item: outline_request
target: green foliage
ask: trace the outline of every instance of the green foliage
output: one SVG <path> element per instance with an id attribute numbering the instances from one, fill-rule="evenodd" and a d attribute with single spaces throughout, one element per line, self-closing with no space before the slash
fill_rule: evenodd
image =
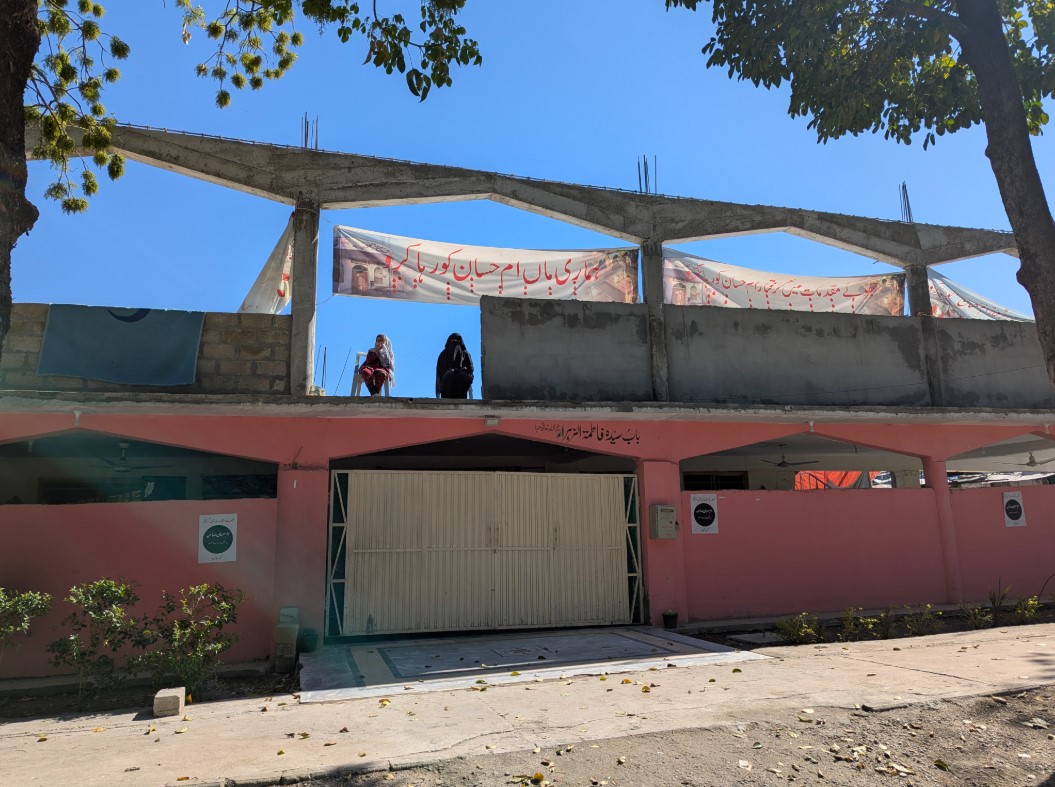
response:
<path id="1" fill-rule="evenodd" d="M 988 596 L 992 621 L 992 625 L 995 627 L 999 625 L 1000 615 L 1004 607 L 1012 586 L 1003 586 L 999 578 L 996 590 L 990 590 Z"/>
<path id="2" fill-rule="evenodd" d="M 142 658 L 141 662 L 152 671 L 156 685 L 172 677 L 178 685 L 185 686 L 189 694 L 200 695 L 206 683 L 219 666 L 221 656 L 238 640 L 238 635 L 224 630 L 227 625 L 237 622 L 237 608 L 244 599 L 242 591 L 228 589 L 219 584 L 202 584 L 181 590 L 176 595 L 162 592 L 162 604 L 156 616 L 145 623 L 145 636 L 151 643 L 151 648 Z"/>
<path id="3" fill-rule="evenodd" d="M 99 189 L 93 172 L 82 162 L 80 177 L 71 172 L 71 157 L 79 148 L 88 151 L 93 162 L 115 179 L 123 170 L 123 159 L 111 149 L 111 129 L 116 121 L 101 101 L 105 86 L 119 80 L 120 72 L 111 61 L 127 59 L 131 48 L 117 37 L 103 32 L 99 22 L 105 12 L 101 4 L 79 0 L 74 7 L 65 0 L 40 0 L 37 24 L 43 41 L 26 87 L 25 124 L 35 126 L 39 133 L 33 156 L 51 161 L 58 175 L 46 191 L 46 197 L 59 201 L 64 212 L 77 213 L 87 209 L 87 199 Z"/>
<path id="4" fill-rule="evenodd" d="M 889 606 L 882 609 L 879 614 L 875 619 L 875 623 L 873 629 L 874 636 L 878 639 L 889 639 L 895 635 L 896 631 L 897 618 L 892 607 Z"/>
<path id="5" fill-rule="evenodd" d="M 214 104 L 223 109 L 232 103 L 231 87 L 237 90 L 262 88 L 267 80 L 278 80 L 295 64 L 304 34 L 293 29 L 298 13 L 321 28 L 334 27 L 341 43 L 360 35 L 367 44 L 365 61 L 387 72 L 404 74 L 409 91 L 423 101 L 433 87 L 451 86 L 451 66 L 482 64 L 479 46 L 456 21 L 467 0 L 417 0 L 421 21 L 411 22 L 400 13 L 379 17 L 375 1 L 369 14 L 361 11 L 359 2 L 335 0 L 217 0 L 210 10 L 189 0 L 175 0 L 182 17 L 182 40 L 190 45 L 194 30 L 202 30 L 210 51 L 193 72 L 218 82 Z M 98 191 L 98 181 L 84 162 L 80 176 L 71 173 L 71 160 L 83 149 L 94 164 L 114 180 L 122 175 L 125 161 L 111 148 L 111 130 L 117 121 L 101 101 L 106 86 L 120 80 L 121 73 L 113 62 L 129 58 L 130 45 L 105 31 L 99 22 L 106 12 L 102 4 L 88 0 L 39 0 L 38 23 L 42 43 L 26 89 L 25 123 L 40 132 L 32 155 L 51 162 L 58 176 L 44 194 L 60 203 L 65 213 L 86 211 L 88 199 Z"/>
<path id="6" fill-rule="evenodd" d="M 32 620 L 47 613 L 50 607 L 51 597 L 48 593 L 33 591 L 19 591 L 0 587 L 0 663 L 6 648 L 16 633 L 28 636 Z"/>
<path id="7" fill-rule="evenodd" d="M 864 617 L 859 615 L 862 609 L 851 607 L 845 611 L 841 620 L 841 625 L 837 636 L 839 640 L 845 642 L 858 640 L 864 638 L 871 638 L 875 636 L 874 631 L 880 619 L 873 617 Z"/>
<path id="8" fill-rule="evenodd" d="M 775 628 L 780 637 L 789 645 L 808 644 L 820 641 L 821 626 L 817 616 L 807 612 L 803 612 L 793 617 L 783 618 L 776 621 Z"/>
<path id="9" fill-rule="evenodd" d="M 1017 623 L 1026 624 L 1034 622 L 1036 619 L 1041 607 L 1040 601 L 1038 596 L 1020 598 L 1013 609 Z"/>
<path id="10" fill-rule="evenodd" d="M 936 633 L 941 627 L 942 611 L 932 611 L 932 604 L 925 604 L 906 606 L 906 612 L 902 620 L 907 636 L 921 636 Z"/>
<path id="11" fill-rule="evenodd" d="M 715 32 L 703 49 L 708 65 L 727 69 L 729 76 L 768 88 L 790 84 L 790 116 L 811 116 L 809 124 L 822 142 L 848 134 L 882 132 L 885 137 L 907 144 L 922 131 L 925 148 L 941 136 L 982 122 L 977 76 L 967 62 L 962 41 L 980 33 L 967 27 L 954 0 L 812 0 L 806 4 L 778 0 L 712 0 Z M 1029 131 L 1036 135 L 1049 120 L 1041 104 L 1055 89 L 1055 6 L 1045 0 L 1005 0 L 999 3 L 1004 34 L 1021 90 Z M 665 0 L 667 8 L 697 9 L 700 0 Z"/>
<path id="12" fill-rule="evenodd" d="M 139 601 L 135 586 L 124 581 L 104 578 L 72 587 L 65 600 L 76 608 L 61 622 L 72 633 L 47 645 L 52 665 L 73 668 L 79 679 L 79 693 L 98 692 L 113 688 L 121 684 L 135 663 L 129 656 L 130 649 L 142 649 L 148 643 L 143 634 L 141 621 L 131 616 L 130 612 Z"/>
<path id="13" fill-rule="evenodd" d="M 965 620 L 970 627 L 976 630 L 988 627 L 993 624 L 993 615 L 991 610 L 983 606 L 976 604 L 960 604 L 960 611 Z"/>

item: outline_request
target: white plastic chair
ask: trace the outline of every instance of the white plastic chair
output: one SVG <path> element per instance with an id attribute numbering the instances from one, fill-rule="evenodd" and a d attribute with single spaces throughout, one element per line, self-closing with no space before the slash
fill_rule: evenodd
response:
<path id="1" fill-rule="evenodd" d="M 352 395 L 354 397 L 361 396 L 361 391 L 363 384 L 363 380 L 358 371 L 368 353 L 365 351 L 360 351 L 356 353 L 356 370 L 353 378 Z M 387 397 L 390 395 L 389 381 L 386 379 L 383 385 L 383 395 Z"/>

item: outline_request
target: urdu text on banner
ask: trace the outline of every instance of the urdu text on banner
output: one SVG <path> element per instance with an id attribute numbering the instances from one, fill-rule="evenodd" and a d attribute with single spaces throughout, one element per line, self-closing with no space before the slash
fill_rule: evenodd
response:
<path id="1" fill-rule="evenodd" d="M 927 273 L 932 315 L 941 318 L 956 318 L 1021 321 L 1032 321 L 1029 316 L 1006 308 L 960 285 L 934 270 L 928 269 Z"/>
<path id="2" fill-rule="evenodd" d="M 635 303 L 638 299 L 638 248 L 563 251 L 559 250 L 524 250 L 460 245 L 377 233 L 337 225 L 334 230 L 333 294 L 394 299 L 409 301 L 477 305 L 482 295 L 546 299 Z"/>
<path id="3" fill-rule="evenodd" d="M 721 263 L 664 248 L 663 278 L 665 303 L 676 305 L 697 305 L 722 307 L 845 313 L 890 316 L 902 316 L 904 308 L 904 274 L 889 273 L 874 276 L 830 277 L 795 276 L 761 271 Z"/>

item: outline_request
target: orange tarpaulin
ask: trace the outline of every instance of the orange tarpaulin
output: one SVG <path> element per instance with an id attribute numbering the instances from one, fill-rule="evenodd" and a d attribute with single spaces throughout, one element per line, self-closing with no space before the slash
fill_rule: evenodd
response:
<path id="1" fill-rule="evenodd" d="M 835 489 L 860 488 L 864 489 L 871 488 L 871 480 L 879 471 L 831 471 L 811 470 L 811 471 L 798 471 L 795 476 L 795 490 Z"/>

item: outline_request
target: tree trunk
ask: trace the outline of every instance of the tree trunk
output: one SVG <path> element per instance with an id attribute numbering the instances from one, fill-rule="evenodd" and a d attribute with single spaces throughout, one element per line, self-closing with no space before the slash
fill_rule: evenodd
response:
<path id="1" fill-rule="evenodd" d="M 11 271 L 12 251 L 18 239 L 33 227 L 39 212 L 26 198 L 27 169 L 25 151 L 24 95 L 34 59 L 40 44 L 40 36 L 37 26 L 37 0 L 10 0 L 0 16 L 0 41 L 8 55 L 0 55 L 0 289 L 0 352 L 10 327 L 12 310 Z"/>
<path id="2" fill-rule="evenodd" d="M 1021 88 L 1014 70 L 996 0 L 958 0 L 957 11 L 966 31 L 960 39 L 964 57 L 977 79 L 983 118 L 988 142 L 986 150 L 1015 239 L 1021 263 L 1017 278 L 1030 295 L 1049 379 L 1055 387 L 1055 226 L 1035 161 L 1028 129 Z"/>

